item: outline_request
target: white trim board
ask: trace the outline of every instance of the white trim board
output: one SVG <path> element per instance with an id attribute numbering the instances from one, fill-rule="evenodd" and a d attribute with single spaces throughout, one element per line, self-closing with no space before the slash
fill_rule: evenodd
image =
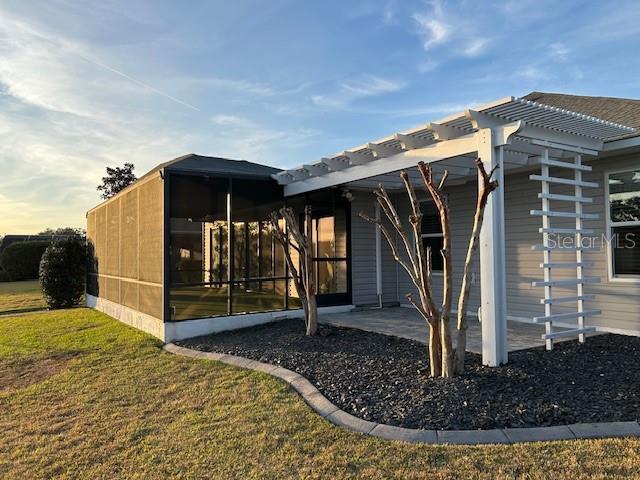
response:
<path id="1" fill-rule="evenodd" d="M 606 238 L 612 239 L 612 230 L 614 227 L 638 225 L 638 222 L 618 222 L 614 225 L 611 219 L 610 190 L 609 183 L 609 175 L 617 173 L 625 173 L 639 170 L 637 168 L 628 167 L 624 168 L 605 170 L 603 173 L 604 179 L 603 183 L 604 187 L 604 192 L 603 205 L 605 212 L 605 234 Z M 606 247 L 607 266 L 608 282 L 613 283 L 627 283 L 636 284 L 640 283 L 640 276 L 636 275 L 628 276 L 619 276 L 613 273 L 613 250 L 611 245 L 611 241 L 608 241 Z"/>
<path id="2" fill-rule="evenodd" d="M 303 318 L 303 309 L 234 315 L 164 323 L 159 319 L 114 302 L 87 294 L 86 299 L 86 306 L 102 312 L 121 322 L 150 334 L 166 343 L 178 340 L 229 330 L 233 330 L 290 318 Z M 319 315 L 325 314 L 349 312 L 353 309 L 354 305 L 343 305 L 345 306 L 322 307 L 318 308 Z"/>
<path id="3" fill-rule="evenodd" d="M 175 340 L 180 340 L 208 334 L 237 329 L 268 323 L 279 320 L 293 318 L 302 318 L 304 313 L 302 309 L 244 314 L 236 315 L 170 322 L 165 323 L 165 342 L 171 342 Z M 346 306 L 323 307 L 318 308 L 318 315 L 333 313 L 342 313 L 351 311 L 354 307 L 353 305 L 344 305 Z"/>

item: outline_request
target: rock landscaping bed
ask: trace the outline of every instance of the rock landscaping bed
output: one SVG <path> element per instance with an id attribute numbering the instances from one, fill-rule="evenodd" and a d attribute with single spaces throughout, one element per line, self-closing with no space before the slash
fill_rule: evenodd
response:
<path id="1" fill-rule="evenodd" d="M 418 342 L 349 328 L 323 325 L 318 337 L 305 337 L 301 320 L 284 320 L 274 323 L 175 342 L 182 346 L 198 350 L 232 354 L 284 367 L 302 374 L 339 408 L 365 420 L 408 428 L 451 430 L 546 426 L 591 422 L 636 421 L 640 418 L 640 338 L 614 335 L 601 335 L 590 338 L 581 346 L 577 341 L 558 343 L 550 353 L 540 347 L 510 353 L 510 364 L 497 368 L 482 367 L 479 355 L 467 353 L 467 371 L 454 379 L 429 378 L 426 346 Z"/>

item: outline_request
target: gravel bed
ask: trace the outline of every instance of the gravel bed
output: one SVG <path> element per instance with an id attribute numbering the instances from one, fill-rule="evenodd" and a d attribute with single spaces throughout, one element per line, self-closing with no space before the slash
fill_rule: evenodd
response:
<path id="1" fill-rule="evenodd" d="M 319 337 L 304 337 L 302 321 L 294 319 L 176 342 L 180 345 L 204 351 L 227 353 L 282 366 L 304 376 L 340 409 L 366 420 L 409 428 L 438 429 L 482 429 L 560 425 L 587 422 L 636 421 L 640 418 L 640 338 L 614 335 L 602 335 L 589 338 L 582 346 L 576 341 L 558 343 L 549 353 L 543 347 L 511 352 L 509 364 L 498 368 L 482 367 L 480 356 L 468 352 L 466 373 L 453 379 L 436 379 L 428 377 L 428 359 L 425 345 L 410 340 L 348 328 L 322 325 Z"/>

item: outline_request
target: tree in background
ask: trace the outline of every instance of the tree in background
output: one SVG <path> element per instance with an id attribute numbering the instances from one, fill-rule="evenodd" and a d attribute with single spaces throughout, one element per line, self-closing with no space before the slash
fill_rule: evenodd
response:
<path id="1" fill-rule="evenodd" d="M 289 271 L 292 277 L 295 288 L 303 307 L 305 317 L 306 335 L 311 336 L 316 335 L 318 331 L 318 320 L 316 296 L 317 290 L 313 272 L 312 235 L 311 207 L 307 205 L 304 210 L 304 233 L 300 227 L 292 208 L 283 208 L 276 212 L 271 213 L 272 234 L 282 247 Z M 291 254 L 293 249 L 298 255 L 298 266 L 294 261 Z M 284 221 L 284 226 L 280 221 L 280 216 Z"/>
<path id="2" fill-rule="evenodd" d="M 83 228 L 69 227 L 60 227 L 55 229 L 47 228 L 39 233 L 37 235 L 64 236 L 86 236 L 86 232 Z"/>
<path id="3" fill-rule="evenodd" d="M 135 167 L 133 163 L 125 163 L 123 167 L 106 167 L 107 176 L 102 178 L 102 184 L 97 187 L 97 190 L 101 192 L 101 197 L 105 200 L 110 198 L 125 188 L 136 180 L 137 178 L 133 171 Z"/>
<path id="4" fill-rule="evenodd" d="M 435 377 L 450 377 L 463 372 L 466 346 L 467 318 L 467 306 L 471 283 L 471 267 L 478 246 L 485 208 L 490 194 L 497 188 L 497 181 L 491 180 L 494 170 L 487 174 L 481 160 L 477 159 L 476 164 L 480 181 L 471 236 L 468 243 L 458 304 L 458 316 L 456 330 L 456 349 L 452 346 L 451 324 L 453 279 L 450 216 L 447 197 L 443 190 L 448 174 L 446 170 L 440 181 L 436 182 L 430 165 L 420 162 L 418 166 L 425 189 L 433 200 L 438 210 L 443 238 L 443 246 L 441 252 L 443 259 L 443 296 L 441 306 L 436 304 L 433 286 L 433 274 L 430 249 L 425 249 L 422 239 L 422 215 L 419 202 L 412 184 L 406 171 L 402 171 L 400 175 L 404 183 L 410 203 L 411 211 L 409 218 L 411 233 L 405 228 L 388 194 L 381 183 L 374 192 L 377 200 L 398 238 L 398 242 L 383 222 L 360 213 L 362 218 L 377 225 L 389 245 L 394 258 L 408 274 L 416 288 L 419 298 L 415 299 L 411 293 L 405 296 L 426 321 L 429 327 L 429 359 L 431 375 Z"/>
<path id="5" fill-rule="evenodd" d="M 83 297 L 85 288 L 86 266 L 87 253 L 85 243 L 76 238 L 71 238 L 53 241 L 47 248 L 42 256 L 39 269 L 39 278 L 45 300 L 50 308 L 68 308 L 79 304 Z"/>

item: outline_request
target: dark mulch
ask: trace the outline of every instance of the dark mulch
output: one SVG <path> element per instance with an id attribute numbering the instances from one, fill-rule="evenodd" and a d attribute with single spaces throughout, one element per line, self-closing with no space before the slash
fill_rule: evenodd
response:
<path id="1" fill-rule="evenodd" d="M 181 345 L 205 351 L 228 353 L 282 366 L 305 376 L 328 398 L 343 410 L 366 420 L 410 428 L 441 429 L 488 429 L 493 428 L 558 425 L 583 422 L 634 421 L 640 419 L 640 338 L 612 335 L 590 337 L 583 346 L 574 341 L 558 343 L 551 352 L 538 348 L 510 353 L 509 365 L 497 368 L 482 367 L 479 355 L 467 353 L 467 370 L 463 375 L 452 379 L 433 379 L 428 376 L 426 346 L 418 342 L 347 328 L 321 326 L 321 337 L 304 337 L 301 320 L 285 320 L 276 323 L 182 341 Z"/>

